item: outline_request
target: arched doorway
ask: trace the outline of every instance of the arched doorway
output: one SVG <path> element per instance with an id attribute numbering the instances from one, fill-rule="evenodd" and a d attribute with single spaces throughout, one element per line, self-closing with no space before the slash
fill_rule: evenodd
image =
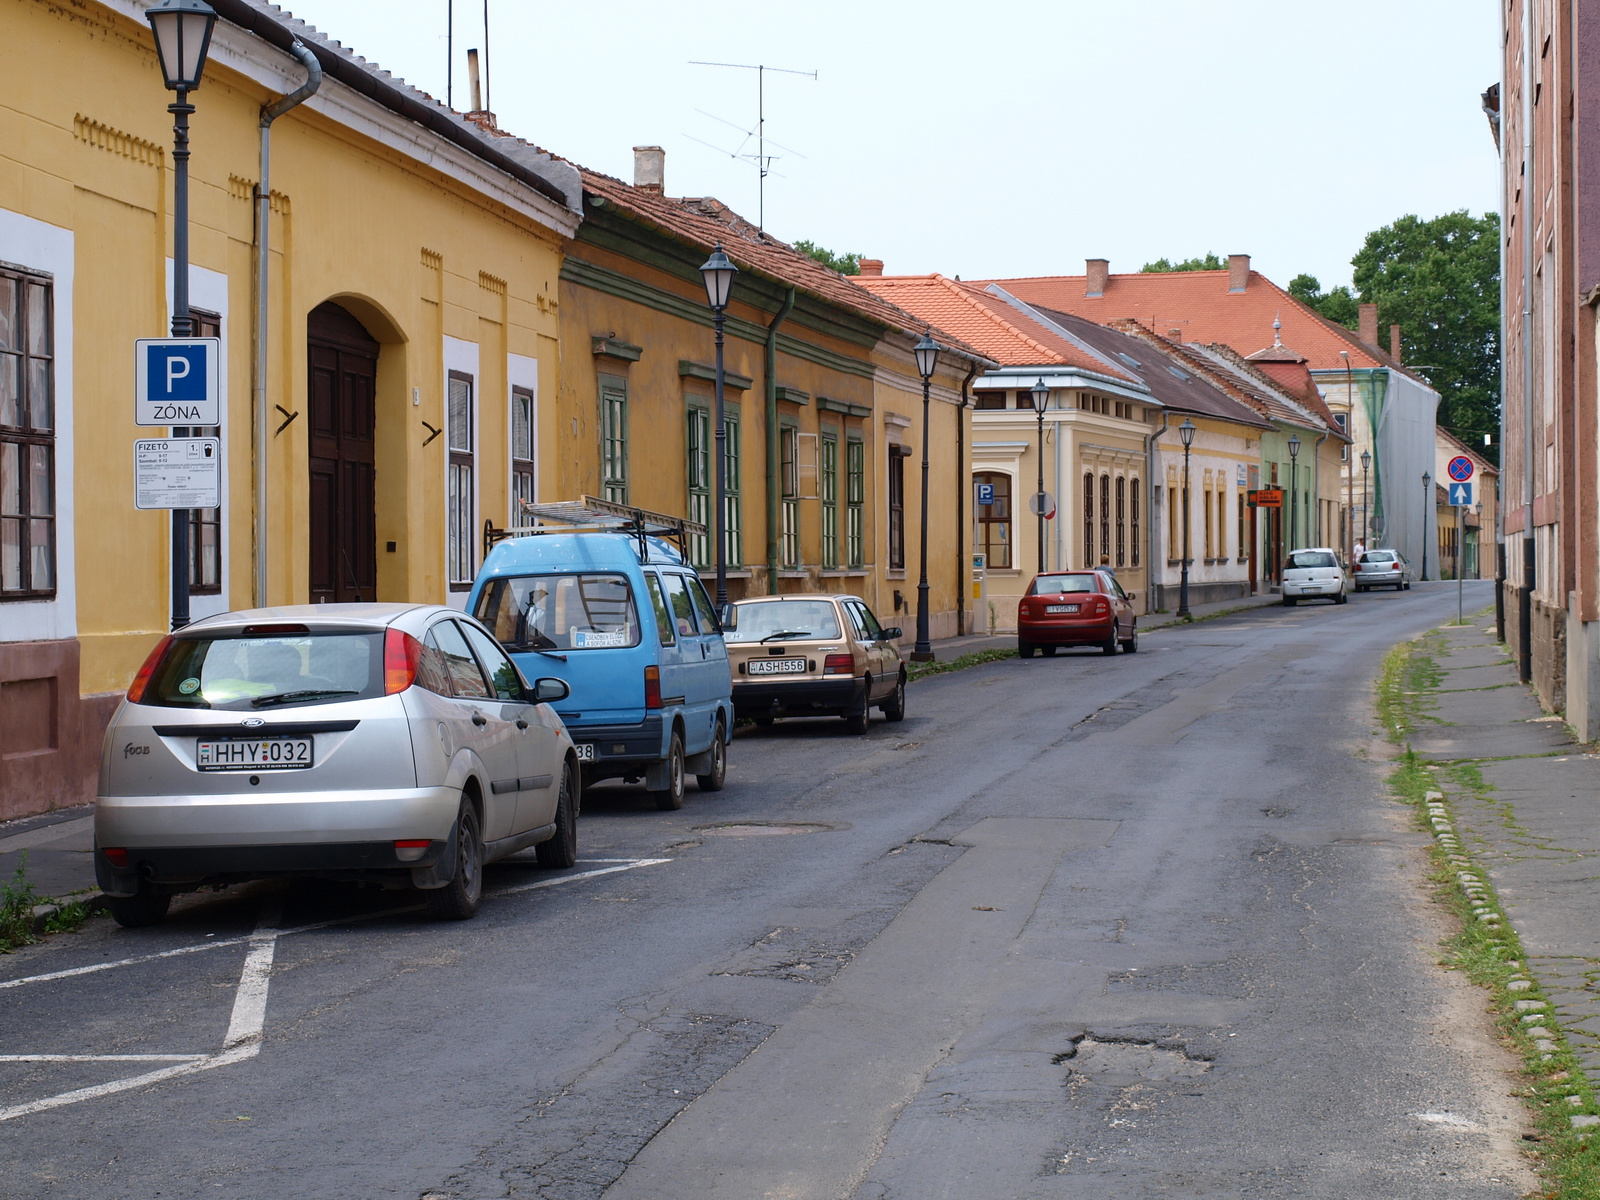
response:
<path id="1" fill-rule="evenodd" d="M 312 310 L 307 319 L 309 441 L 309 600 L 314 603 L 376 600 L 375 399 L 380 345 L 353 315 L 331 301 Z"/>

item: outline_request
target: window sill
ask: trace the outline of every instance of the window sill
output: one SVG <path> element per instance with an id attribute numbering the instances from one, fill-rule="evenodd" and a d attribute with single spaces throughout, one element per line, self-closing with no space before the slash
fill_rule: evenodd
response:
<path id="1" fill-rule="evenodd" d="M 796 567 L 778 569 L 777 574 L 779 578 L 793 578 L 804 579 L 809 577 L 810 573 L 807 569 Z"/>
<path id="2" fill-rule="evenodd" d="M 818 572 L 818 578 L 866 578 L 870 573 L 863 568 L 850 568 L 848 569 L 823 569 Z"/>
<path id="3" fill-rule="evenodd" d="M 472 587 L 472 582 L 451 582 L 448 586 L 448 591 L 452 593 L 465 593 L 470 591 Z"/>
<path id="4" fill-rule="evenodd" d="M 903 568 L 892 568 L 886 571 L 885 577 L 890 580 L 903 581 L 907 578 L 907 571 Z"/>
<path id="5" fill-rule="evenodd" d="M 725 577 L 731 579 L 750 579 L 753 574 L 749 569 L 725 569 Z M 697 572 L 704 581 L 708 580 L 715 581 L 717 571 L 713 568 L 698 568 Z"/>

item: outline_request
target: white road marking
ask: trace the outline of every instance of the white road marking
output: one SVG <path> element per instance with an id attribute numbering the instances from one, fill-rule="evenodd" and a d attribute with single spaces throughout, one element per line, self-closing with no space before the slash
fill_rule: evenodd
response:
<path id="1" fill-rule="evenodd" d="M 25 1116 L 244 1061 L 257 1056 L 261 1048 L 271 967 L 279 937 L 410 911 L 417 905 L 347 918 L 340 918 L 284 930 L 276 928 L 279 915 L 276 905 L 262 913 L 256 930 L 247 937 L 208 942 L 149 955 L 2 982 L 0 988 L 58 979 L 230 945 L 249 944 L 222 1050 L 208 1055 L 0 1055 L 0 1062 L 50 1062 L 175 1061 L 177 1065 L 0 1109 L 0 1123 Z M 672 861 L 666 858 L 630 860 L 586 860 L 621 864 L 498 890 L 488 894 L 498 896 L 551 887 Z"/>

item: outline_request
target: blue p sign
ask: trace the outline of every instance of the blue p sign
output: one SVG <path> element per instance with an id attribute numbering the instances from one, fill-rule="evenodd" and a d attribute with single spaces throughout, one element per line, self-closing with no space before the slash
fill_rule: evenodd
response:
<path id="1" fill-rule="evenodd" d="M 147 347 L 150 390 L 149 399 L 160 402 L 193 402 L 206 400 L 206 363 L 207 347 L 200 345 L 181 345 L 169 346 L 153 345 Z"/>
<path id="2" fill-rule="evenodd" d="M 136 344 L 136 424 L 143 426 L 202 427 L 220 425 L 220 338 L 174 338 L 170 339 L 140 339 Z"/>
<path id="3" fill-rule="evenodd" d="M 994 485 L 985 483 L 977 485 L 977 503 L 980 505 L 992 505 L 994 502 Z"/>

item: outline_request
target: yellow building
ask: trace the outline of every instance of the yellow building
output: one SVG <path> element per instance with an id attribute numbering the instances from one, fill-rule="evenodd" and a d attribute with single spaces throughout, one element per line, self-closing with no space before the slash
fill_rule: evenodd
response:
<path id="1" fill-rule="evenodd" d="M 480 558 L 482 522 L 504 524 L 514 492 L 546 488 L 567 456 L 540 410 L 557 392 L 561 249 L 579 225 L 577 171 L 527 145 L 466 120 L 275 10 L 224 0 L 191 124 L 191 306 L 222 348 L 222 507 L 191 514 L 193 615 L 266 603 L 371 599 L 443 600 L 462 597 Z M 134 426 L 134 339 L 165 336 L 170 320 L 173 178 L 170 102 L 140 3 L 86 0 L 70 5 L 0 0 L 0 448 L 0 819 L 91 797 L 101 729 L 123 688 L 169 622 L 169 513 L 134 510 L 133 440 L 166 432 Z M 311 49 L 324 76 L 317 93 L 272 126 L 267 324 L 261 373 L 255 365 L 255 274 L 262 107 L 307 80 L 291 46 L 297 37 Z M 256 537 L 253 388 L 261 387 L 269 423 L 264 449 L 264 540 Z"/>
<path id="2" fill-rule="evenodd" d="M 726 561 L 729 597 L 821 590 L 860 595 L 886 625 L 900 625 L 912 640 L 919 567 L 921 383 L 910 352 L 925 327 L 909 315 L 751 225 L 714 198 L 667 198 L 661 149 L 638 147 L 634 184 L 584 171 L 584 222 L 566 253 L 560 295 L 563 369 L 555 423 L 575 452 L 563 456 L 553 490 L 560 498 L 589 494 L 713 525 L 715 332 L 700 267 L 719 243 L 738 267 L 725 322 L 724 401 L 727 425 Z M 962 386 L 989 360 L 935 329 L 944 346 L 931 384 L 929 523 L 930 637 L 957 634 L 962 587 L 960 455 L 967 433 Z M 691 556 L 709 584 L 714 577 L 712 535 L 691 540 Z"/>

